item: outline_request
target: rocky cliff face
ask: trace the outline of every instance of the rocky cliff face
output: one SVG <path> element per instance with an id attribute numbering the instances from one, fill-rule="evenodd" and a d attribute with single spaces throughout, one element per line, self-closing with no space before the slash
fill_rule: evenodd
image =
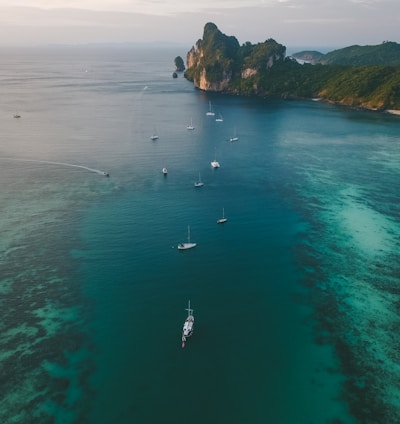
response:
<path id="1" fill-rule="evenodd" d="M 231 92 L 236 92 L 239 90 L 234 87 L 242 79 L 255 78 L 260 71 L 271 68 L 277 61 L 281 61 L 285 59 L 285 47 L 277 43 L 271 39 L 263 43 L 259 43 L 255 45 L 247 43 L 241 47 L 236 38 L 231 36 L 227 36 L 219 31 L 217 27 L 211 23 L 207 23 L 204 28 L 203 39 L 199 39 L 187 54 L 186 65 L 187 63 L 185 77 L 192 81 L 197 88 L 206 91 Z"/>
<path id="2" fill-rule="evenodd" d="M 205 54 L 204 50 L 201 45 L 201 43 L 197 43 L 187 54 L 187 69 L 193 71 L 194 71 L 192 80 L 193 80 L 195 86 L 200 89 L 206 91 L 225 91 L 229 88 L 229 83 L 232 77 L 233 73 L 231 69 L 223 70 L 222 68 L 217 78 L 210 77 L 210 72 L 207 72 L 207 68 L 204 64 Z"/>

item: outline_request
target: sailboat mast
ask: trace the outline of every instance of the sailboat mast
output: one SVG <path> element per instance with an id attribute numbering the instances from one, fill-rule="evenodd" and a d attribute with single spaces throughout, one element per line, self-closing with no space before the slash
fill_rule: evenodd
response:
<path id="1" fill-rule="evenodd" d="M 188 302 L 188 308 L 186 309 L 188 312 L 188 316 L 190 316 L 192 311 L 190 307 L 190 299 Z"/>
<path id="2" fill-rule="evenodd" d="M 190 243 L 190 226 L 188 226 L 188 243 Z"/>

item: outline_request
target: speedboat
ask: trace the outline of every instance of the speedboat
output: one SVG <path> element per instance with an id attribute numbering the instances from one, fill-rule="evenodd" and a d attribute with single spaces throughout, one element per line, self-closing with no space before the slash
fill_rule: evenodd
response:
<path id="1" fill-rule="evenodd" d="M 194 322 L 193 309 L 191 309 L 190 304 L 190 299 L 188 302 L 188 308 L 184 309 L 188 311 L 188 315 L 184 323 L 182 333 L 182 348 L 184 348 L 187 337 L 189 337 L 193 334 L 194 326 Z"/>
<path id="2" fill-rule="evenodd" d="M 165 175 L 167 175 L 168 171 L 166 167 L 163 167 L 162 169 L 162 173 Z"/>

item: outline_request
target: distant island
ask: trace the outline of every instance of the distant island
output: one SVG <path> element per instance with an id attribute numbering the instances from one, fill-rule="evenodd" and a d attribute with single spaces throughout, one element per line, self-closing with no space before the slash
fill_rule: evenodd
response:
<path id="1" fill-rule="evenodd" d="M 315 51 L 302 51 L 287 58 L 286 47 L 271 38 L 256 44 L 248 42 L 240 45 L 236 37 L 223 34 L 214 23 L 207 23 L 204 28 L 203 38 L 198 40 L 187 54 L 185 77 L 194 83 L 195 87 L 205 91 L 251 96 L 291 99 L 319 99 L 344 105 L 372 110 L 397 112 L 400 108 L 400 45 L 394 42 L 385 41 L 381 45 L 371 46 L 351 46 L 325 54 Z"/>

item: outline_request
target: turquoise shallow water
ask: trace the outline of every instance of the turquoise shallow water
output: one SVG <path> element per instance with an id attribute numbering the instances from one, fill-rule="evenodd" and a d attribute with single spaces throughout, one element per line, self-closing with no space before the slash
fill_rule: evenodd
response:
<path id="1" fill-rule="evenodd" d="M 229 423 L 398 423 L 400 414 L 398 354 L 399 234 L 399 193 L 400 153 L 398 117 L 339 108 L 315 102 L 289 102 L 207 95 L 197 91 L 184 78 L 172 79 L 173 58 L 186 52 L 75 48 L 60 50 L 5 51 L 1 77 L 5 99 L 0 119 L 3 131 L 0 153 L 1 261 L 1 400 L 1 422 L 102 423 L 212 422 Z M 194 335 L 183 350 L 179 340 L 189 298 L 196 318 Z M 186 239 L 188 224 L 197 248 L 179 253 L 176 245 Z M 209 100 L 225 120 L 219 123 L 205 115 Z M 193 185 L 200 171 L 205 186 L 197 190 Z M 222 167 L 214 171 L 209 163 L 216 156 Z M 216 225 L 224 207 L 228 223 Z M 160 136 L 156 142 L 148 139 L 155 129 Z M 236 129 L 239 141 L 227 141 Z M 192 118 L 195 131 L 185 130 Z M 165 178 L 160 171 L 164 165 L 169 169 Z M 11 117 L 18 110 L 21 120 Z"/>

